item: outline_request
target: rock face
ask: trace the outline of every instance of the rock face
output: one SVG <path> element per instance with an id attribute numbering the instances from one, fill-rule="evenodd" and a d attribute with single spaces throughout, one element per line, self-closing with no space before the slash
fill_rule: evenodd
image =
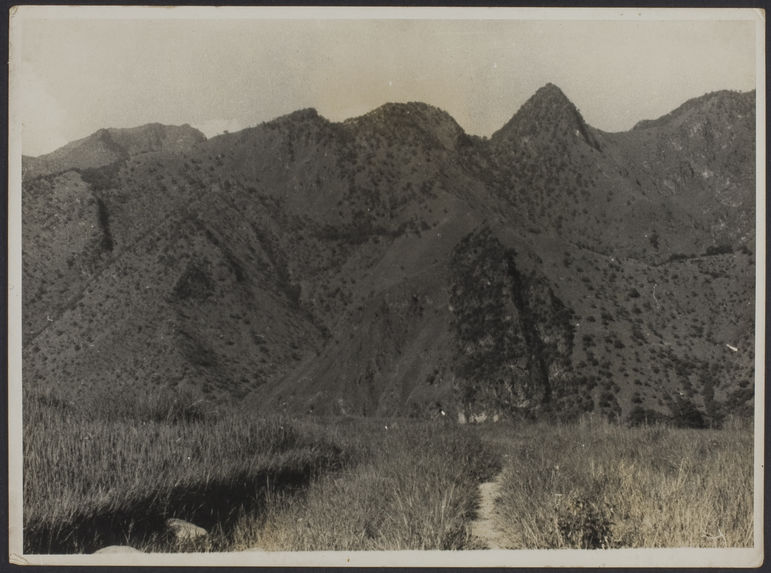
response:
<path id="1" fill-rule="evenodd" d="M 134 130 L 104 130 L 54 153 L 25 174 L 23 202 L 24 387 L 45 389 L 78 403 L 95 404 L 119 393 L 127 399 L 161 389 L 186 390 L 209 403 L 291 413 L 434 416 L 441 411 L 470 420 L 500 416 L 574 416 L 590 410 L 615 419 L 650 419 L 696 408 L 710 424 L 728 413 L 752 413 L 755 240 L 754 94 L 722 92 L 694 99 L 675 112 L 624 133 L 605 133 L 589 126 L 563 92 L 551 84 L 538 91 L 489 141 L 466 134 L 448 114 L 422 103 L 388 104 L 360 118 L 333 124 L 311 110 L 302 110 L 256 127 L 206 140 L 191 128 L 145 127 Z"/>
<path id="2" fill-rule="evenodd" d="M 191 541 L 207 535 L 208 533 L 205 529 L 183 520 L 175 518 L 170 518 L 166 521 L 166 525 L 169 531 L 177 541 Z"/>
<path id="3" fill-rule="evenodd" d="M 569 368 L 575 318 L 569 308 L 555 295 L 548 282 L 538 271 L 519 268 L 516 251 L 505 247 L 486 227 L 479 232 L 466 236 L 454 250 L 451 262 L 453 276 L 450 300 L 453 308 L 453 328 L 458 352 L 454 365 L 459 377 L 459 388 L 467 419 L 473 419 L 473 411 L 481 408 L 489 412 L 517 409 L 533 410 L 554 400 L 565 384 Z"/>

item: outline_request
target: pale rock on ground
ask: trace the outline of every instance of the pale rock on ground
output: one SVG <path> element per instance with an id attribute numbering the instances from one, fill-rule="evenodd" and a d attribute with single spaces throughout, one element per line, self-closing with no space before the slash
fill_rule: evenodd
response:
<path id="1" fill-rule="evenodd" d="M 189 541 L 206 535 L 209 533 L 205 529 L 183 520 L 175 518 L 171 518 L 166 521 L 166 526 L 178 541 Z"/>
<path id="2" fill-rule="evenodd" d="M 98 550 L 93 554 L 107 554 L 130 553 L 142 553 L 141 551 L 132 547 L 128 546 L 111 545 Z"/>

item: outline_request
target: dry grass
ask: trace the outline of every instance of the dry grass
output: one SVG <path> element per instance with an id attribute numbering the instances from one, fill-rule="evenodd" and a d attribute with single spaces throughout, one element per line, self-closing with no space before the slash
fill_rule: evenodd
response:
<path id="1" fill-rule="evenodd" d="M 467 526 L 473 514 L 477 483 L 495 470 L 496 461 L 472 432 L 447 423 L 402 421 L 399 427 L 386 430 L 382 421 L 261 419 L 243 412 L 213 417 L 195 403 L 158 396 L 140 402 L 100 404 L 96 409 L 81 410 L 49 396 L 32 395 L 25 398 L 24 427 L 24 533 L 25 553 L 90 552 L 110 544 L 127 544 L 145 551 L 228 551 L 258 544 L 274 549 L 458 549 L 469 544 Z M 208 537 L 181 545 L 164 533 L 164 520 L 169 517 L 183 518 L 208 529 Z"/>
<path id="2" fill-rule="evenodd" d="M 469 549 L 481 546 L 469 535 L 480 483 L 496 474 L 504 464 L 496 521 L 510 548 L 731 547 L 752 545 L 752 431 L 748 424 L 728 424 L 723 430 L 685 430 L 660 426 L 624 428 L 593 418 L 569 425 L 543 424 L 460 426 L 443 421 L 401 421 L 396 425 L 372 419 L 324 420 L 261 419 L 245 412 L 213 417 L 197 404 L 161 396 L 141 402 L 103 404 L 102 408 L 82 410 L 49 396 L 31 395 L 24 399 L 24 505 L 25 553 L 88 552 L 109 544 L 127 544 L 146 551 L 230 551 L 258 547 L 265 550 L 338 550 Z M 210 530 L 207 538 L 181 546 L 162 533 L 167 517 L 187 519 Z"/>
<path id="3" fill-rule="evenodd" d="M 747 547 L 753 544 L 753 445 L 751 424 L 730 424 L 722 430 L 691 430 L 662 427 L 623 428 L 598 420 L 585 419 L 581 423 L 570 425 L 531 425 L 509 430 L 513 437 L 505 452 L 508 458 L 498 505 L 497 521 L 511 548 L 720 547 Z"/>
<path id="4" fill-rule="evenodd" d="M 50 397 L 26 396 L 24 407 L 24 531 L 25 553 L 87 552 L 111 543 L 158 544 L 157 534 L 167 516 L 186 518 L 211 526 L 229 519 L 235 507 L 256 505 L 267 481 L 280 480 L 286 485 L 302 485 L 319 472 L 343 466 L 349 453 L 344 438 L 317 424 L 281 419 L 262 419 L 245 414 L 211 419 L 199 416 L 185 417 L 173 413 L 190 409 L 167 408 L 159 401 L 144 404 L 153 408 L 135 410 L 136 417 L 105 417 L 101 411 L 82 411 Z M 105 409 L 112 414 L 121 409 L 112 405 Z"/>
<path id="5" fill-rule="evenodd" d="M 238 548 L 259 547 L 265 550 L 341 550 L 462 549 L 472 546 L 469 527 L 474 511 L 478 483 L 497 471 L 497 460 L 470 430 L 452 424 L 403 423 L 400 428 L 369 435 L 370 453 L 362 464 L 339 473 L 327 475 L 318 480 L 300 497 L 276 496 L 269 500 L 267 511 L 257 519 L 246 518 L 239 526 Z"/>

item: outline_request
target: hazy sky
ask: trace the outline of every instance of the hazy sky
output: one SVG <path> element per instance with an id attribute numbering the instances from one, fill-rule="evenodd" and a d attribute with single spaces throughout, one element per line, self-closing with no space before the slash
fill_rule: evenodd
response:
<path id="1" fill-rule="evenodd" d="M 28 12 L 11 25 L 18 26 L 13 47 L 12 86 L 19 86 L 24 154 L 39 155 L 104 127 L 130 127 L 146 123 L 193 124 L 209 136 L 250 126 L 304 107 L 315 107 L 321 115 L 336 121 L 357 116 L 389 101 L 424 101 L 448 111 L 469 134 L 488 135 L 503 125 L 538 88 L 549 81 L 561 87 L 591 125 L 609 131 L 627 130 L 641 119 L 658 117 L 690 98 L 718 89 L 750 90 L 755 87 L 755 23 L 751 21 L 551 20 L 494 20 L 390 19 L 386 20 L 126 19 L 113 12 L 110 19 L 86 19 L 73 8 L 72 17 L 42 18 L 43 12 Z"/>

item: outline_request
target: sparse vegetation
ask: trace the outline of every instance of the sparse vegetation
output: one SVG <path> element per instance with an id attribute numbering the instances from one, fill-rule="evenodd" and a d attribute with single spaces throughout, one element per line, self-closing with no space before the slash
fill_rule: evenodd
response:
<path id="1" fill-rule="evenodd" d="M 736 421 L 721 430 L 688 430 L 655 424 L 630 428 L 613 425 L 599 417 L 581 419 L 581 423 L 564 425 L 533 424 L 509 429 L 512 446 L 503 448 L 512 462 L 503 475 L 497 516 L 499 527 L 505 532 L 509 548 L 582 548 L 587 549 L 633 547 L 747 547 L 753 544 L 753 447 L 751 423 Z"/>

